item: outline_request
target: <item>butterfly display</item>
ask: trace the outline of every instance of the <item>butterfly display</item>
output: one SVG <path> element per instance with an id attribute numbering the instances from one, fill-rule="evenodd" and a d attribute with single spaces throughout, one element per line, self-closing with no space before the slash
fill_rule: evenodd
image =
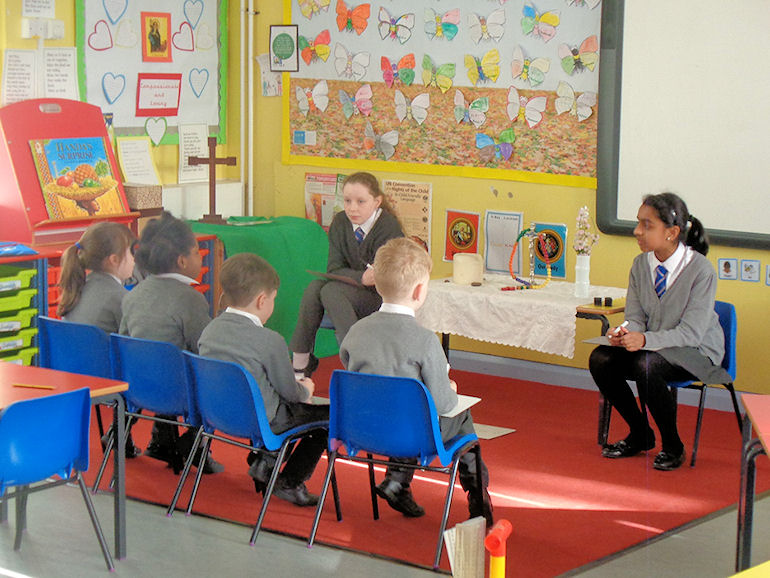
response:
<path id="1" fill-rule="evenodd" d="M 446 93 L 452 86 L 456 71 L 454 63 L 447 63 L 436 67 L 432 59 L 429 55 L 425 54 L 423 58 L 422 67 L 422 75 L 423 83 L 426 87 L 435 86 L 439 88 L 442 93 Z"/>
<path id="2" fill-rule="evenodd" d="M 592 9 L 596 8 L 602 0 L 567 0 L 568 5 L 571 5 L 581 7 L 586 6 Z"/>
<path id="3" fill-rule="evenodd" d="M 343 113 L 348 120 L 354 115 L 362 114 L 367 117 L 372 112 L 373 106 L 372 98 L 373 94 L 372 89 L 370 84 L 365 84 L 358 89 L 352 98 L 343 90 L 339 90 L 339 99 L 342 106 Z"/>
<path id="4" fill-rule="evenodd" d="M 298 41 L 298 47 L 303 60 L 308 66 L 312 62 L 320 59 L 325 62 L 328 58 L 331 52 L 329 45 L 330 41 L 330 34 L 328 28 L 319 33 L 313 41 L 309 40 L 303 36 L 299 36 Z"/>
<path id="5" fill-rule="evenodd" d="M 593 92 L 585 92 L 576 97 L 574 90 L 571 85 L 561 80 L 557 87 L 557 97 L 555 101 L 555 107 L 557 116 L 567 112 L 576 117 L 580 122 L 590 117 L 593 112 L 593 108 L 597 103 L 597 95 Z"/>
<path id="6" fill-rule="evenodd" d="M 542 13 L 538 13 L 533 5 L 528 3 L 524 5 L 522 12 L 523 16 L 521 20 L 522 32 L 526 35 L 540 36 L 546 43 L 556 35 L 556 28 L 560 22 L 559 11 L 550 11 Z"/>
<path id="7" fill-rule="evenodd" d="M 355 80 L 360 80 L 366 75 L 366 70 L 370 63 L 370 54 L 366 52 L 352 53 L 347 50 L 341 43 L 336 43 L 334 50 L 334 66 L 338 76 L 344 78 L 351 78 Z"/>
<path id="8" fill-rule="evenodd" d="M 525 57 L 520 45 L 517 45 L 513 53 L 511 68 L 513 78 L 529 82 L 532 87 L 537 86 L 543 82 L 546 74 L 550 68 L 550 60 L 545 58 L 536 58 L 531 60 Z"/>
<path id="9" fill-rule="evenodd" d="M 415 77 L 415 73 L 414 69 L 416 64 L 414 54 L 410 53 L 401 58 L 397 64 L 392 62 L 385 56 L 381 57 L 381 68 L 384 82 L 390 89 L 395 84 L 401 83 L 406 86 L 411 85 Z"/>
<path id="10" fill-rule="evenodd" d="M 510 120 L 514 122 L 520 120 L 527 123 L 530 128 L 534 128 L 542 121 L 544 112 L 547 104 L 547 98 L 544 96 L 540 96 L 529 99 L 520 95 L 518 91 L 515 87 L 511 86 L 508 93 L 507 113 Z"/>
<path id="11" fill-rule="evenodd" d="M 378 27 L 379 32 L 382 39 L 390 38 L 399 41 L 402 45 L 411 37 L 412 31 L 415 24 L 415 16 L 413 13 L 405 14 L 396 18 L 391 16 L 384 7 L 380 7 L 378 18 L 379 22 Z"/>
<path id="12" fill-rule="evenodd" d="M 318 14 L 322 10 L 327 11 L 332 0 L 298 0 L 301 13 L 308 19 L 311 19 L 313 15 Z"/>
<path id="13" fill-rule="evenodd" d="M 584 39 L 579 48 L 571 48 L 566 44 L 559 45 L 558 52 L 562 67 L 567 74 L 571 75 L 577 72 L 583 72 L 587 69 L 593 71 L 598 60 L 598 53 L 599 48 L 596 34 Z"/>
<path id="14" fill-rule="evenodd" d="M 395 148 L 398 144 L 399 140 L 399 134 L 397 130 L 392 130 L 380 135 L 375 134 L 374 130 L 370 122 L 367 121 L 365 129 L 363 145 L 366 151 L 370 151 L 375 150 L 384 156 L 385 160 L 389 160 L 395 152 Z"/>
<path id="15" fill-rule="evenodd" d="M 457 34 L 459 30 L 458 25 L 460 21 L 460 13 L 459 9 L 454 9 L 447 12 L 442 15 L 429 8 L 425 8 L 425 32 L 429 39 L 440 38 L 445 38 L 451 41 Z"/>
<path id="16" fill-rule="evenodd" d="M 497 42 L 501 39 L 505 31 L 505 10 L 501 8 L 492 12 L 489 16 L 485 18 L 472 12 L 468 14 L 467 19 L 468 32 L 473 42 L 477 44 L 482 40 L 493 40 Z"/>
<path id="17" fill-rule="evenodd" d="M 370 4 L 361 4 L 350 10 L 343 0 L 338 0 L 336 7 L 336 20 L 339 30 L 354 31 L 360 36 L 367 27 L 370 14 Z"/>
<path id="18" fill-rule="evenodd" d="M 457 123 L 469 123 L 474 125 L 477 129 L 485 123 L 486 119 L 486 113 L 489 109 L 489 101 L 488 97 L 481 97 L 474 100 L 469 105 L 463 94 L 460 90 L 456 90 L 454 101 L 454 112 Z"/>
<path id="19" fill-rule="evenodd" d="M 396 115 L 400 123 L 407 119 L 414 119 L 420 126 L 426 119 L 428 114 L 428 110 L 430 106 L 430 98 L 427 92 L 418 94 L 410 103 L 403 93 L 397 89 L 394 94 L 395 108 Z"/>
<path id="20" fill-rule="evenodd" d="M 482 162 L 487 163 L 496 158 L 499 159 L 509 160 L 513 153 L 514 149 L 513 144 L 516 138 L 513 129 L 510 128 L 503 131 L 500 135 L 497 141 L 488 135 L 481 133 L 476 133 L 476 146 L 479 150 L 480 158 Z"/>
<path id="21" fill-rule="evenodd" d="M 324 112 L 328 106 L 329 102 L 328 93 L 328 86 L 326 80 L 320 80 L 311 90 L 310 88 L 296 87 L 296 96 L 298 103 L 298 107 L 301 113 L 306 117 L 310 111 L 316 111 Z"/>
<path id="22" fill-rule="evenodd" d="M 485 53 L 481 60 L 471 55 L 465 55 L 464 63 L 467 69 L 467 74 L 470 81 L 475 86 L 480 82 L 488 82 L 486 81 L 496 82 L 500 72 L 499 64 L 500 60 L 499 52 L 496 48 Z"/>

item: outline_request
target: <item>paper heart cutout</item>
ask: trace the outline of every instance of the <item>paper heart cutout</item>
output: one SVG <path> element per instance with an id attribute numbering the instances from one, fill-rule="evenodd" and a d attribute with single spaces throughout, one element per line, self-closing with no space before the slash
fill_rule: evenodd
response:
<path id="1" fill-rule="evenodd" d="M 138 40 L 138 36 L 133 29 L 133 22 L 129 19 L 124 20 L 117 26 L 115 38 L 115 42 L 116 46 L 127 47 L 132 47 L 136 45 Z"/>
<path id="2" fill-rule="evenodd" d="M 105 20 L 98 20 L 94 26 L 94 30 L 88 37 L 88 43 L 89 47 L 96 51 L 102 51 L 107 50 L 113 47 L 113 39 L 110 29 Z"/>
<path id="3" fill-rule="evenodd" d="M 155 146 L 159 145 L 167 129 L 167 122 L 165 118 L 161 117 L 157 118 L 153 117 L 147 119 L 145 123 L 145 131 Z"/>
<path id="4" fill-rule="evenodd" d="M 126 79 L 125 75 L 121 74 L 116 75 L 109 72 L 103 75 L 102 80 L 102 89 L 106 99 L 109 104 L 114 104 L 124 91 L 126 86 Z"/>
<path id="5" fill-rule="evenodd" d="M 102 3 L 108 18 L 113 25 L 116 24 L 125 13 L 128 5 L 128 0 L 102 0 Z"/>
<path id="6" fill-rule="evenodd" d="M 196 28 L 202 15 L 204 5 L 202 0 L 186 0 L 183 7 L 183 11 L 186 19 L 190 24 L 192 28 Z"/>
<path id="7" fill-rule="evenodd" d="M 178 50 L 185 51 L 193 51 L 194 49 L 193 33 L 192 28 L 188 22 L 182 22 L 178 31 L 172 35 L 172 40 L 173 44 Z"/>
<path id="8" fill-rule="evenodd" d="M 199 99 L 209 79 L 209 71 L 205 69 L 192 68 L 188 75 L 188 81 L 196 97 Z"/>
<path id="9" fill-rule="evenodd" d="M 197 31 L 196 36 L 196 41 L 195 45 L 198 50 L 209 50 L 214 47 L 214 37 L 211 33 L 209 26 L 204 22 Z"/>

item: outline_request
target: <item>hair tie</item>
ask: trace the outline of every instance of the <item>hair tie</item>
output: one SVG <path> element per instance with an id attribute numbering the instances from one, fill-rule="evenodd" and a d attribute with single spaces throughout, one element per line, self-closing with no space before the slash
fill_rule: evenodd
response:
<path id="1" fill-rule="evenodd" d="M 75 242 L 75 247 L 79 250 L 83 250 L 83 249 L 82 245 L 78 242 Z"/>

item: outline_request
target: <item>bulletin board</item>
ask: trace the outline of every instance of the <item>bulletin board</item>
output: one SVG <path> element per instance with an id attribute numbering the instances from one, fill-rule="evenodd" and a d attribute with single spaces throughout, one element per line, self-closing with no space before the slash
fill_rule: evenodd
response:
<path id="1" fill-rule="evenodd" d="M 284 81 L 284 107 L 283 156 L 284 162 L 336 167 L 342 157 L 356 168 L 506 179 L 587 187 L 596 186 L 597 112 L 601 0 L 541 0 L 535 4 L 526 0 L 461 2 L 441 0 L 397 0 L 363 3 L 358 0 L 284 0 L 285 22 L 298 25 L 299 70 Z"/>
<path id="2" fill-rule="evenodd" d="M 205 122 L 211 134 L 223 141 L 226 123 L 227 53 L 227 0 L 76 0 L 77 41 L 80 92 L 85 100 L 100 107 L 110 120 L 117 136 L 148 135 L 155 145 L 178 143 L 178 125 Z"/>

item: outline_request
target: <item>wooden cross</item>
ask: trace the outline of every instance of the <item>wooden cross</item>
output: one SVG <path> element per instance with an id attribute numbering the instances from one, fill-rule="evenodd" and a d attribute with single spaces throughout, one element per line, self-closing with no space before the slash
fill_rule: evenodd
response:
<path id="1" fill-rule="evenodd" d="M 219 164 L 232 166 L 236 166 L 236 157 L 230 157 L 220 158 L 216 157 L 216 149 L 217 141 L 216 137 L 208 137 L 209 157 L 188 157 L 188 163 L 190 166 L 208 164 L 209 168 L 209 214 L 205 215 L 199 220 L 200 222 L 216 224 L 227 224 L 220 214 L 216 214 L 216 200 L 215 196 L 216 190 L 216 165 Z"/>

